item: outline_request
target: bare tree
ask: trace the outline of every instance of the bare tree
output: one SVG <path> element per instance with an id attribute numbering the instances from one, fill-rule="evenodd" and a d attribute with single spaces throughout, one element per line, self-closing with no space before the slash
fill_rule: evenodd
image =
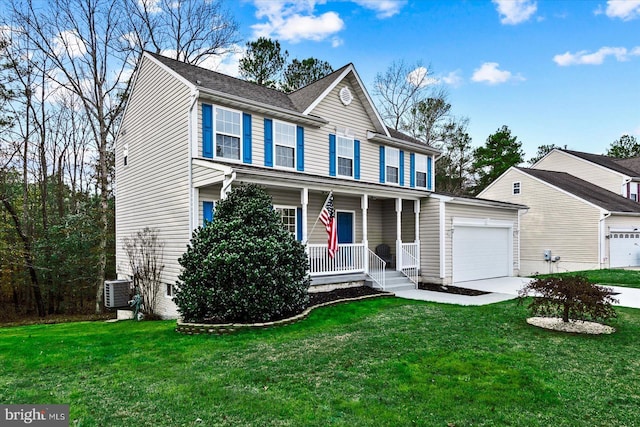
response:
<path id="1" fill-rule="evenodd" d="M 222 0 L 159 0 L 155 1 L 145 0 L 127 0 L 132 30 L 127 35 L 131 43 L 140 49 L 155 51 L 180 61 L 196 65 L 201 63 L 209 57 L 229 53 L 235 44 L 239 42 L 238 31 L 238 24 L 224 7 Z"/>
<path id="2" fill-rule="evenodd" d="M 58 90 L 65 90 L 76 95 L 89 119 L 89 124 L 97 153 L 97 188 L 101 201 L 101 221 L 102 237 L 99 249 L 99 273 L 96 279 L 96 312 L 101 312 L 107 255 L 107 242 L 109 230 L 109 211 L 111 147 L 116 126 L 123 110 L 126 97 L 122 95 L 128 92 L 128 81 L 124 81 L 128 61 L 132 53 L 124 37 L 125 32 L 122 26 L 128 19 L 120 2 L 113 0 L 53 0 L 41 9 L 35 7 L 32 1 L 24 2 L 12 0 L 13 20 L 22 24 L 18 30 L 28 39 L 34 49 L 46 56 L 53 68 L 40 69 L 52 84 L 58 86 Z"/>
<path id="3" fill-rule="evenodd" d="M 159 238 L 159 230 L 146 227 L 142 230 L 137 232 L 130 237 L 124 239 L 123 249 L 127 255 L 134 282 L 140 293 L 146 313 L 153 315 L 157 313 L 157 298 L 161 290 L 161 276 L 164 268 L 163 259 L 163 254 L 164 244 Z"/>
<path id="4" fill-rule="evenodd" d="M 401 130 L 408 127 L 411 121 L 408 116 L 415 105 L 427 98 L 433 89 L 435 81 L 432 76 L 431 70 L 420 62 L 411 64 L 401 61 L 394 61 L 384 73 L 378 73 L 375 78 L 373 92 L 378 101 L 378 107 L 383 119 L 391 127 L 397 130 Z"/>

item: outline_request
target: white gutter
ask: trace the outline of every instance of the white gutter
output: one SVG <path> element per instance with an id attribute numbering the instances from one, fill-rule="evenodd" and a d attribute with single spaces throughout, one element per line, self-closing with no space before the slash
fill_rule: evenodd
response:
<path id="1" fill-rule="evenodd" d="M 197 126 L 197 110 L 196 108 L 199 97 L 199 92 L 197 88 L 192 88 L 191 95 L 192 99 L 188 114 L 189 120 L 188 124 L 189 144 L 189 160 L 188 175 L 190 192 L 189 190 L 189 239 L 197 223 L 197 214 L 198 210 L 195 208 L 197 205 L 197 198 L 196 193 L 198 190 L 193 187 L 193 165 L 194 153 L 197 153 L 197 141 L 198 137 Z"/>
<path id="2" fill-rule="evenodd" d="M 604 259 L 604 255 L 606 252 L 606 246 L 605 248 L 606 239 L 605 235 L 606 231 L 604 221 L 611 216 L 611 212 L 601 211 L 601 217 L 599 221 L 599 254 L 598 252 L 599 260 L 599 264 L 600 268 L 603 268 Z"/>

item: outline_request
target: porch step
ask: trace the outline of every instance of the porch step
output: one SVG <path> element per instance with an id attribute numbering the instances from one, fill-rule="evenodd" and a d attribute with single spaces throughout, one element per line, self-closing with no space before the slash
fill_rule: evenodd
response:
<path id="1" fill-rule="evenodd" d="M 403 274 L 401 272 L 394 270 L 387 270 L 385 273 L 385 290 L 391 292 L 416 289 L 415 285 Z M 373 287 L 374 283 L 369 279 L 366 284 Z"/>

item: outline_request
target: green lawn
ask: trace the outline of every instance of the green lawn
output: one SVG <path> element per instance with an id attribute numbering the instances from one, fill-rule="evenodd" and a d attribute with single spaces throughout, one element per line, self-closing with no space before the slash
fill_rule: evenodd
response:
<path id="1" fill-rule="evenodd" d="M 513 301 L 478 307 L 465 307 L 395 299 L 379 299 L 346 304 L 314 310 L 308 319 L 291 326 L 226 336 L 185 336 L 174 333 L 175 322 L 92 322 L 0 328 L 0 403 L 70 403 L 72 425 L 85 426 L 446 426 L 633 426 L 640 420 L 640 344 L 640 310 L 617 308 L 619 317 L 610 323 L 619 330 L 611 336 L 580 336 L 547 331 L 526 325 L 526 309 Z"/>
<path id="2" fill-rule="evenodd" d="M 600 270 L 591 270 L 574 272 L 550 274 L 535 276 L 540 278 L 544 277 L 555 276 L 579 275 L 586 276 L 591 282 L 606 285 L 623 286 L 633 288 L 640 288 L 640 271 L 636 270 L 612 269 L 604 269 Z"/>

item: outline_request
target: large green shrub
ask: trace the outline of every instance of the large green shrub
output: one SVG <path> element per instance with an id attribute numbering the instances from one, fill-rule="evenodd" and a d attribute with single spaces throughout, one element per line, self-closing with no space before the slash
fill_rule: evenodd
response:
<path id="1" fill-rule="evenodd" d="M 288 231 L 284 228 L 279 214 L 273 208 L 271 198 L 263 189 L 253 184 L 234 189 L 226 199 L 217 203 L 213 221 L 195 230 L 187 250 L 178 261 L 183 269 L 178 279 L 175 300 L 184 322 L 263 322 L 283 318 L 301 312 L 307 306 L 309 284 L 307 256 L 303 245 Z"/>
<path id="2" fill-rule="evenodd" d="M 534 295 L 534 298 L 528 307 L 534 315 L 538 314 L 547 317 L 561 317 L 565 323 L 571 320 L 605 320 L 612 317 L 616 317 L 616 313 L 611 304 L 619 302 L 612 295 L 612 289 L 593 284 L 584 276 L 578 275 L 574 276 L 550 277 L 533 280 L 519 291 L 520 302 L 528 295 Z"/>

